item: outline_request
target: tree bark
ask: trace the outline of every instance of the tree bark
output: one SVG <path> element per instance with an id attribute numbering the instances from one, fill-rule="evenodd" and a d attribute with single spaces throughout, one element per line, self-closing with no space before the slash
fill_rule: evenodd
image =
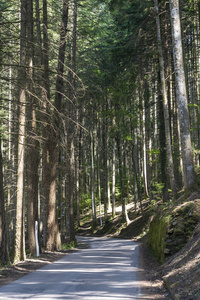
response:
<path id="1" fill-rule="evenodd" d="M 47 239 L 46 244 L 49 251 L 54 249 L 59 250 L 61 247 L 61 241 L 56 212 L 56 182 L 57 170 L 58 158 L 59 136 L 59 130 L 60 118 L 61 104 L 63 92 L 63 87 L 64 65 L 65 59 L 66 39 L 68 19 L 68 1 L 63 1 L 62 22 L 61 27 L 60 40 L 58 62 L 58 66 L 56 82 L 55 103 L 54 118 L 53 122 L 55 125 L 50 132 L 48 137 L 49 141 L 48 147 L 49 153 L 50 170 L 49 175 L 50 175 L 49 188 L 48 210 L 47 219 Z"/>
<path id="2" fill-rule="evenodd" d="M 170 0 L 171 29 L 172 29 L 173 54 L 174 58 L 174 66 L 176 81 L 176 89 L 178 108 L 178 115 L 180 127 L 181 139 L 181 149 L 183 161 L 183 167 L 184 185 L 185 189 L 189 189 L 193 187 L 195 183 L 195 175 L 193 157 L 190 132 L 189 121 L 188 104 L 186 88 L 186 84 L 184 67 L 183 58 L 182 37 L 181 28 L 180 14 L 179 7 L 179 0 Z"/>
<path id="3" fill-rule="evenodd" d="M 145 106 L 145 102 L 144 95 L 141 95 L 142 99 L 141 98 L 142 104 L 142 125 L 143 143 L 143 174 L 144 192 L 144 198 L 149 197 L 148 189 L 147 174 L 147 159 L 146 142 L 146 117 Z M 142 88 L 144 91 L 145 93 L 146 86 L 145 88 L 145 83 L 146 82 L 142 81 Z"/>
<path id="4" fill-rule="evenodd" d="M 92 132 L 90 137 L 91 143 L 91 190 L 92 206 L 92 211 L 93 225 L 95 228 L 96 224 L 96 211 L 95 194 L 95 178 L 94 161 L 94 148 L 93 135 Z"/>
<path id="5" fill-rule="evenodd" d="M 116 140 L 118 152 L 119 163 L 119 167 L 120 183 L 121 196 L 122 212 L 122 216 L 125 221 L 126 218 L 126 207 L 124 191 L 124 184 L 123 167 L 122 150 L 121 139 L 119 135 L 120 134 L 118 131 L 117 135 Z"/>
<path id="6" fill-rule="evenodd" d="M 57 143 L 56 128 L 51 124 L 50 103 L 50 96 L 49 73 L 49 48 L 47 22 L 47 4 L 46 0 L 43 0 L 43 19 L 44 27 L 43 25 L 44 47 L 44 53 L 43 57 L 44 63 L 44 73 L 43 77 L 44 79 L 43 102 L 44 115 L 43 134 L 44 138 L 43 153 L 43 169 L 45 190 L 46 208 L 46 249 L 50 251 L 55 250 L 60 250 L 61 246 L 61 242 L 56 213 L 56 186 L 57 164 L 58 145 Z M 58 119 L 56 109 L 56 115 L 53 121 L 55 125 Z M 56 81 L 56 86 L 58 84 Z M 59 104 L 59 98 L 58 101 Z"/>
<path id="7" fill-rule="evenodd" d="M 36 255 L 36 250 L 35 227 L 35 222 L 38 221 L 38 166 L 39 162 L 38 155 L 38 144 L 37 140 L 36 119 L 36 105 L 34 97 L 34 93 L 33 82 L 34 79 L 33 68 L 34 53 L 33 48 L 34 43 L 33 30 L 33 0 L 28 0 L 27 7 L 27 25 L 28 47 L 28 59 L 29 63 L 28 84 L 28 98 L 29 102 L 27 115 L 28 119 L 28 136 L 27 141 L 28 145 L 27 158 L 27 208 L 28 230 L 28 238 L 30 254 L 33 256 Z"/>
<path id="8" fill-rule="evenodd" d="M 98 124 L 97 133 L 98 138 L 97 155 L 97 186 L 98 190 L 99 208 L 99 214 L 100 224 L 102 227 L 102 217 L 101 213 L 102 205 L 101 185 L 101 173 L 102 161 L 101 157 L 102 158 L 101 154 L 102 154 L 101 148 L 102 148 L 101 128 L 100 123 Z"/>
<path id="9" fill-rule="evenodd" d="M 25 89 L 26 75 L 25 69 L 24 67 L 26 63 L 26 18 L 27 0 L 21 0 L 21 29 L 20 52 L 20 61 L 21 67 L 19 75 L 20 90 L 19 97 L 19 117 L 18 140 L 18 157 L 17 162 L 18 160 L 17 173 L 17 185 L 16 208 L 16 214 L 15 237 L 14 264 L 22 260 L 25 260 L 26 255 L 25 254 L 25 243 L 24 220 L 24 177 L 25 155 L 25 137 L 26 115 L 26 93 Z"/>
<path id="10" fill-rule="evenodd" d="M 74 145 L 74 131 L 75 133 L 73 121 L 73 112 L 74 108 L 71 103 L 69 103 L 68 110 L 69 115 L 68 136 L 68 142 L 67 146 L 68 160 L 67 158 L 68 164 L 68 195 L 67 193 L 69 208 L 69 234 L 70 242 L 76 241 L 75 235 L 74 214 L 74 189 L 75 183 L 74 185 L 75 175 L 75 166 Z"/>
<path id="11" fill-rule="evenodd" d="M 161 35 L 159 13 L 158 0 L 154 0 L 154 2 L 156 13 L 156 21 L 157 33 L 158 47 L 159 61 L 160 73 L 161 85 L 163 101 L 164 121 L 165 121 L 165 133 L 167 150 L 168 166 L 168 172 L 170 180 L 170 184 L 172 191 L 173 196 L 175 199 L 177 192 L 177 188 L 175 180 L 174 172 L 174 168 L 172 152 L 171 137 L 170 127 L 169 116 L 169 112 L 167 94 L 165 81 L 164 64 Z"/>
<path id="12" fill-rule="evenodd" d="M 0 138 L 0 262 L 2 262 L 4 264 L 8 263 L 9 261 L 8 245 L 7 234 L 6 218 L 5 211 L 5 205 L 4 200 L 5 202 L 4 194 L 3 175 L 3 162 L 1 146 L 1 136 Z"/>
<path id="13" fill-rule="evenodd" d="M 115 159 L 116 160 L 115 156 L 117 155 L 115 155 L 116 149 L 115 151 L 116 146 L 115 139 L 113 139 L 113 147 L 112 164 L 112 217 L 114 217 L 116 213 L 115 203 L 116 199 L 115 195 L 116 187 L 116 163 Z"/>
<path id="14" fill-rule="evenodd" d="M 15 157 L 14 152 L 14 148 L 12 134 L 14 130 L 13 121 L 12 123 L 13 117 L 13 112 L 16 107 L 12 100 L 12 67 L 10 67 L 9 70 L 9 127 L 8 132 L 9 130 L 8 137 L 8 168 L 7 175 L 8 173 L 8 178 L 7 201 L 7 232 L 9 232 L 8 239 L 8 246 L 11 252 L 14 244 L 14 231 L 15 209 L 14 210 L 15 205 L 13 199 L 14 190 L 13 187 L 13 181 L 15 181 L 13 173 L 14 165 L 16 160 Z"/>
<path id="15" fill-rule="evenodd" d="M 69 97 L 70 99 L 68 105 L 68 118 L 69 116 L 68 125 L 68 152 L 67 150 L 68 156 L 68 176 L 69 180 L 68 181 L 69 185 L 68 189 L 69 211 L 69 232 L 70 242 L 75 242 L 76 240 L 75 234 L 74 213 L 74 201 L 75 173 L 75 136 L 76 132 L 75 128 L 76 110 L 75 100 L 76 98 L 75 82 L 76 60 L 76 36 L 77 14 L 77 4 L 75 0 L 74 0 L 73 23 L 73 39 L 72 44 L 73 42 L 72 49 L 72 72 L 70 72 L 70 79 L 72 82 L 72 92 L 69 93 Z"/>

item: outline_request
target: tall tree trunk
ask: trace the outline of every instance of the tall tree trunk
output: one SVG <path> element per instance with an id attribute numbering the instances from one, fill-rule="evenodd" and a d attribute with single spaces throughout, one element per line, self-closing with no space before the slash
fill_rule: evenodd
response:
<path id="1" fill-rule="evenodd" d="M 115 195 L 116 187 L 116 163 L 115 159 L 116 160 L 115 156 L 117 155 L 115 155 L 116 149 L 115 151 L 116 146 L 115 139 L 113 139 L 113 147 L 112 164 L 112 217 L 114 217 L 116 213 L 115 203 L 116 199 Z"/>
<path id="2" fill-rule="evenodd" d="M 175 179 L 174 172 L 174 168 L 172 152 L 171 137 L 170 127 L 169 116 L 169 112 L 167 94 L 165 81 L 164 64 L 161 35 L 159 13 L 158 0 L 154 0 L 155 7 L 156 13 L 156 21 L 157 31 L 158 49 L 159 59 L 160 73 L 161 85 L 163 101 L 164 121 L 165 121 L 165 133 L 167 150 L 168 166 L 168 172 L 170 180 L 170 183 L 172 191 L 173 197 L 175 198 L 177 193 L 177 189 Z"/>
<path id="3" fill-rule="evenodd" d="M 67 150 L 68 156 L 68 195 L 67 193 L 69 208 L 69 234 L 70 242 L 76 241 L 75 235 L 74 214 L 74 191 L 75 169 L 75 165 L 74 144 L 74 136 L 75 130 L 73 121 L 73 116 L 74 108 L 70 102 L 69 101 L 68 112 L 69 113 L 68 138 Z"/>
<path id="4" fill-rule="evenodd" d="M 6 223 L 5 201 L 4 194 L 3 163 L 2 151 L 2 147 L 1 133 L 0 136 L 0 262 L 4 264 L 5 264 L 9 262 L 8 247 L 9 244 L 7 238 L 7 224 L 9 225 L 10 221 Z M 9 134 L 8 138 L 9 140 L 8 147 L 9 145 L 8 161 L 9 177 L 12 175 L 11 174 L 10 170 L 11 170 L 10 160 L 11 162 L 11 66 L 9 69 L 9 100 Z M 9 179 L 8 184 L 8 195 L 7 197 L 8 201 L 7 205 L 9 210 L 11 207 L 11 196 L 11 187 L 10 178 Z M 0 11 L 0 20 L 2 19 L 2 15 Z M 2 34 L 0 29 L 0 36 Z M 1 45 L 0 46 L 0 50 L 2 50 Z M 8 225 L 8 231 L 9 229 L 10 225 L 9 227 Z"/>
<path id="5" fill-rule="evenodd" d="M 163 191 L 163 200 L 164 202 L 168 200 L 166 199 L 169 199 L 168 188 L 168 182 L 166 166 L 167 162 L 166 147 L 165 128 L 164 118 L 163 105 L 163 100 L 161 95 L 162 94 L 158 92 L 158 99 L 159 119 L 159 131 L 160 151 L 159 155 L 160 167 L 160 171 L 158 175 L 159 175 L 159 182 L 164 184 Z M 160 84 L 160 75 L 158 78 L 158 87 Z"/>
<path id="6" fill-rule="evenodd" d="M 19 117 L 18 140 L 18 157 L 17 162 L 18 160 L 17 173 L 17 185 L 16 208 L 16 214 L 15 237 L 15 242 L 14 263 L 18 262 L 25 259 L 25 234 L 24 229 L 25 231 L 24 220 L 25 222 L 24 215 L 24 177 L 25 155 L 25 141 L 26 109 L 26 94 L 25 90 L 26 78 L 25 66 L 26 62 L 26 18 L 27 0 L 21 0 L 21 29 L 20 52 L 20 63 L 21 67 L 19 75 L 20 90 L 19 97 Z"/>
<path id="7" fill-rule="evenodd" d="M 70 79 L 72 82 L 72 92 L 69 93 L 70 97 L 69 96 L 70 99 L 68 105 L 68 114 L 69 118 L 68 125 L 68 146 L 67 144 L 68 149 L 67 154 L 68 152 L 68 183 L 69 185 L 68 190 L 69 212 L 69 237 L 71 242 L 77 241 L 76 240 L 75 234 L 74 213 L 74 201 L 75 173 L 75 136 L 76 132 L 75 128 L 76 110 L 75 102 L 76 96 L 75 78 L 76 66 L 76 37 L 77 15 L 77 2 L 74 0 L 73 21 L 73 30 L 72 53 L 72 73 L 70 73 Z"/>
<path id="8" fill-rule="evenodd" d="M 200 37 L 199 39 L 200 35 L 200 0 L 197 0 L 198 21 L 197 34 L 198 38 L 197 39 L 197 57 L 198 55 L 197 64 L 197 71 L 198 69 L 197 76 L 197 88 L 198 110 L 198 123 L 200 123 Z M 198 148 L 200 148 L 200 129 L 198 126 Z M 198 166 L 200 163 L 200 155 L 198 155 Z"/>
<path id="9" fill-rule="evenodd" d="M 157 90 L 157 81 L 155 77 L 153 80 L 152 94 L 153 92 L 153 123 L 154 121 L 153 130 L 153 141 L 154 149 L 156 150 L 155 152 L 157 152 L 159 147 L 158 144 L 158 107 Z M 157 157 L 158 157 L 157 153 L 153 154 L 153 159 L 155 163 L 154 164 L 154 177 L 157 181 L 158 175 L 158 162 Z M 154 75 L 156 71 L 154 65 Z"/>
<path id="10" fill-rule="evenodd" d="M 44 93 L 43 97 L 44 113 L 44 119 L 43 134 L 44 138 L 43 155 L 43 163 L 45 191 L 46 205 L 46 249 L 50 251 L 55 250 L 60 250 L 61 246 L 61 242 L 56 213 L 56 185 L 57 167 L 58 141 L 57 143 L 56 128 L 52 125 L 51 125 L 49 101 L 50 99 L 49 76 L 49 48 L 48 41 L 47 18 L 47 4 L 46 0 L 43 0 L 43 19 L 44 27 L 43 31 L 44 41 L 44 57 L 43 55 L 44 63 Z M 57 126 L 58 118 L 57 112 L 60 110 L 56 108 L 56 112 L 54 115 L 54 125 L 55 123 Z M 55 106 L 59 104 L 59 96 L 58 99 L 55 99 Z M 56 89 L 60 83 L 58 77 L 56 82 Z M 60 75 L 59 70 L 58 71 L 58 76 Z"/>
<path id="11" fill-rule="evenodd" d="M 108 206 L 107 189 L 107 124 L 105 119 L 103 117 L 102 124 L 101 132 L 102 138 L 102 150 L 101 155 L 103 164 L 102 167 L 103 170 L 102 175 L 102 181 L 103 193 L 102 197 L 104 202 L 104 219 L 106 224 L 108 220 L 108 213 L 107 215 Z"/>
<path id="12" fill-rule="evenodd" d="M 134 181 L 134 196 L 135 208 L 136 210 L 137 206 L 140 195 L 139 196 L 140 191 L 140 187 L 138 183 L 138 135 L 137 130 L 135 127 L 134 134 L 135 136 L 134 141 L 134 145 L 132 149 L 132 159 L 133 163 Z"/>
<path id="13" fill-rule="evenodd" d="M 8 242 L 9 248 L 11 251 L 14 243 L 14 229 L 13 231 L 14 225 L 14 219 L 15 219 L 14 215 L 14 211 L 13 190 L 13 169 L 13 164 L 14 158 L 13 151 L 14 149 L 12 141 L 12 136 L 13 126 L 12 122 L 13 116 L 13 110 L 14 106 L 12 100 L 12 67 L 9 67 L 9 119 L 8 140 L 8 172 L 8 178 L 7 203 L 7 230 L 9 233 L 8 238 Z"/>
<path id="14" fill-rule="evenodd" d="M 36 29 L 35 37 L 34 41 L 36 40 L 37 44 L 37 48 L 35 49 L 34 56 L 37 63 L 41 70 L 39 74 L 43 80 L 39 87 L 40 87 L 39 92 L 39 97 L 43 105 L 43 111 L 44 109 L 46 100 L 46 95 L 44 79 L 44 58 L 43 60 L 44 54 L 44 47 L 42 47 L 41 21 L 40 12 L 40 5 L 39 0 L 35 0 L 35 5 L 34 10 Z M 35 203 L 37 208 L 36 207 L 37 212 L 35 217 L 39 224 L 38 228 L 39 244 L 40 251 L 41 251 L 42 241 L 45 245 L 44 241 L 46 237 L 46 215 L 45 211 L 46 211 L 44 186 L 42 178 L 43 173 L 37 170 L 35 173 L 35 178 L 38 183 L 37 190 L 38 188 L 38 196 Z M 36 121 L 36 98 L 33 103 L 32 124 L 35 132 L 34 133 L 36 136 L 37 127 L 36 123 L 34 124 L 34 118 Z M 35 141 L 33 147 L 36 147 L 37 155 L 37 168 L 39 168 L 40 161 L 39 152 L 39 141 Z M 42 152 L 44 149 L 44 142 L 42 146 Z M 43 163 L 42 159 L 40 163 Z M 43 70 L 41 69 L 43 65 Z M 45 33 L 44 36 L 45 38 Z M 37 61 L 36 59 L 37 56 Z M 37 175 L 37 180 L 36 178 Z"/>
<path id="15" fill-rule="evenodd" d="M 99 214 L 100 224 L 102 227 L 102 219 L 101 210 L 102 206 L 101 201 L 102 203 L 101 190 L 101 166 L 102 168 L 101 160 L 101 153 L 102 153 L 101 149 L 102 145 L 101 133 L 101 129 L 100 122 L 97 129 L 98 142 L 97 151 L 97 186 L 98 190 L 99 208 Z"/>
<path id="16" fill-rule="evenodd" d="M 39 63 L 40 68 L 43 64 L 43 56 L 42 41 L 41 28 L 40 11 L 40 5 L 39 0 L 35 0 L 35 17 L 36 27 L 37 43 L 37 51 Z M 46 29 L 42 29 L 46 32 L 44 35 L 44 40 L 47 33 L 47 27 Z"/>
<path id="17" fill-rule="evenodd" d="M 110 150 L 109 143 L 109 128 L 110 126 L 108 118 L 107 117 L 106 123 L 107 127 L 106 144 L 106 150 L 107 148 L 106 155 L 106 165 L 107 175 L 106 179 L 107 183 L 107 200 L 108 206 L 107 208 L 110 213 L 112 210 L 111 203 L 111 199 L 110 182 L 110 165 L 109 148 Z M 106 103 L 106 111 L 111 110 L 111 100 L 109 96 L 107 96 Z"/>
<path id="18" fill-rule="evenodd" d="M 83 143 L 82 138 L 82 127 L 80 127 L 79 133 L 77 141 L 78 143 L 77 148 L 78 146 L 78 157 L 77 155 L 78 163 L 78 187 L 79 185 L 78 192 L 79 197 L 78 195 L 79 206 L 80 206 L 81 202 L 81 196 L 83 188 L 82 179 L 83 179 L 82 172 L 82 167 L 81 169 L 82 163 L 82 147 Z M 79 122 L 81 122 L 81 111 L 80 114 Z M 79 211 L 76 213 L 80 213 L 80 209 L 81 208 L 78 208 Z M 77 225 L 80 226 L 80 223 Z M 79 219 L 78 216 L 77 219 Z"/>
<path id="19" fill-rule="evenodd" d="M 44 67 L 42 77 L 43 77 L 42 86 L 42 94 L 43 124 L 42 133 L 43 137 L 42 152 L 43 174 L 44 191 L 45 205 L 45 216 L 44 220 L 45 222 L 43 228 L 43 242 L 46 246 L 46 240 L 47 222 L 48 210 L 47 212 L 48 204 L 49 190 L 48 186 L 49 174 L 49 162 L 48 157 L 49 159 L 48 146 L 48 138 L 50 127 L 50 91 L 49 68 L 49 50 L 48 29 L 47 6 L 47 0 L 43 0 L 43 47 L 40 47 L 43 49 L 42 54 L 42 59 Z M 39 38 L 40 40 L 40 35 Z"/>
<path id="20" fill-rule="evenodd" d="M 174 167 L 176 182 L 180 190 L 182 188 L 183 184 L 183 174 L 182 159 L 181 154 L 180 135 L 180 128 L 178 118 L 178 111 L 176 98 L 175 93 L 175 86 L 173 89 L 173 82 L 175 82 L 176 81 L 172 78 L 175 76 L 172 76 L 171 81 L 171 99 L 173 99 L 172 107 L 173 111 L 173 125 L 172 123 L 173 131 L 173 151 L 174 163 Z"/>
<path id="21" fill-rule="evenodd" d="M 49 179 L 50 177 L 49 186 L 48 212 L 47 217 L 47 239 L 46 244 L 49 251 L 54 249 L 59 250 L 61 247 L 61 241 L 56 212 L 56 184 L 57 168 L 58 158 L 59 136 L 59 129 L 60 117 L 59 113 L 61 110 L 61 105 L 63 90 L 64 63 L 65 61 L 66 38 L 68 18 L 68 1 L 63 1 L 62 23 L 60 36 L 60 40 L 58 62 L 58 72 L 56 81 L 55 104 L 54 117 L 54 121 L 55 127 L 50 131 L 50 135 L 48 136 L 49 142 L 48 147 L 49 153 L 50 168 Z"/>
<path id="22" fill-rule="evenodd" d="M 60 38 L 59 51 L 57 72 L 58 72 L 56 80 L 56 84 L 55 103 L 55 109 L 56 107 L 55 114 L 55 118 L 56 124 L 58 127 L 59 123 L 59 113 L 61 109 L 61 105 L 63 89 L 63 85 L 64 79 L 63 81 L 64 71 L 64 67 L 65 59 L 67 30 L 68 20 L 68 11 L 69 5 L 68 0 L 64 0 L 63 3 L 62 20 Z"/>
<path id="23" fill-rule="evenodd" d="M 9 262 L 8 246 L 7 231 L 5 209 L 5 205 L 4 200 L 5 202 L 4 195 L 3 174 L 3 162 L 1 146 L 1 136 L 0 139 L 0 263 L 1 261 L 4 265 L 5 264 Z"/>
<path id="24" fill-rule="evenodd" d="M 27 7 L 27 24 L 28 46 L 29 74 L 28 91 L 28 96 L 29 102 L 27 115 L 28 117 L 28 140 L 27 163 L 27 207 L 28 229 L 28 236 L 30 255 L 36 255 L 36 250 L 35 227 L 35 222 L 38 221 L 38 166 L 39 162 L 38 155 L 38 147 L 36 127 L 36 114 L 34 94 L 33 81 L 33 59 L 34 55 L 33 46 L 34 41 L 33 36 L 33 0 L 28 0 Z"/>
<path id="25" fill-rule="evenodd" d="M 171 20 L 172 36 L 173 48 L 174 62 L 174 66 L 176 81 L 176 88 L 178 108 L 178 116 L 180 125 L 181 141 L 181 149 L 183 161 L 183 166 L 184 186 L 186 190 L 194 186 L 195 182 L 195 175 L 193 157 L 190 132 L 189 121 L 188 104 L 186 88 L 185 71 L 184 72 L 183 54 L 182 41 L 181 26 L 179 6 L 179 0 L 170 0 L 170 10 Z"/>
<path id="26" fill-rule="evenodd" d="M 143 174 L 144 192 L 144 198 L 148 197 L 149 195 L 148 190 L 147 173 L 147 159 L 146 142 L 146 117 L 145 106 L 145 102 L 144 95 L 141 95 L 142 99 L 142 124 L 143 142 Z M 146 87 L 145 86 L 145 82 L 142 81 L 142 85 L 143 85 L 142 89 L 144 90 L 144 94 L 145 92 Z"/>
<path id="27" fill-rule="evenodd" d="M 57 157 L 58 149 L 57 144 L 56 142 L 52 142 L 50 138 L 49 137 L 48 150 L 48 155 L 47 159 L 49 160 L 48 167 L 48 182 L 46 182 L 46 190 L 47 194 L 46 195 L 46 211 L 47 215 L 46 220 L 47 223 L 46 228 L 46 249 L 50 251 L 56 250 L 60 250 L 61 246 L 60 236 L 58 227 L 58 223 L 56 213 L 56 191 L 57 161 Z M 50 136 L 54 136 L 55 133 L 52 128 L 52 135 Z"/>
<path id="28" fill-rule="evenodd" d="M 107 134 L 107 142 L 106 140 L 107 154 L 106 158 L 107 162 L 106 164 L 107 174 L 107 179 L 106 177 L 107 185 L 107 191 L 108 207 L 108 211 L 111 212 L 111 204 L 110 189 L 110 166 L 109 151 L 109 134 Z"/>
<path id="29" fill-rule="evenodd" d="M 121 196 L 122 212 L 122 216 L 125 221 L 126 218 L 126 208 L 124 188 L 124 184 L 123 167 L 123 163 L 122 152 L 122 148 L 120 134 L 118 131 L 117 135 L 116 140 L 118 152 L 119 163 L 119 167 L 120 183 Z"/>
<path id="30" fill-rule="evenodd" d="M 94 146 L 93 135 L 92 132 L 90 137 L 91 143 L 91 190 L 92 206 L 92 211 L 93 225 L 95 228 L 96 224 L 96 211 L 95 194 L 95 178 L 94 161 Z"/>
<path id="31" fill-rule="evenodd" d="M 80 227 L 80 171 L 79 173 L 80 168 L 79 161 L 80 161 L 79 154 L 79 147 L 78 143 L 79 143 L 78 139 L 79 133 L 79 129 L 77 125 L 76 132 L 76 138 L 77 136 L 76 143 L 76 149 L 75 162 L 75 166 L 76 172 L 75 170 L 76 176 L 76 198 L 77 212 L 76 216 L 77 220 L 77 226 Z M 76 121 L 78 125 L 79 119 L 79 115 L 78 110 L 77 108 L 76 115 Z"/>
<path id="32" fill-rule="evenodd" d="M 138 160 L 139 162 L 138 152 L 139 154 L 138 147 L 138 131 L 139 130 L 135 129 L 135 138 L 134 145 L 132 151 L 133 162 L 134 178 L 134 196 L 135 206 L 135 210 L 137 210 L 138 203 L 138 199 L 139 201 L 142 214 L 144 213 L 143 210 L 142 201 L 141 184 L 139 181 L 139 167 Z"/>

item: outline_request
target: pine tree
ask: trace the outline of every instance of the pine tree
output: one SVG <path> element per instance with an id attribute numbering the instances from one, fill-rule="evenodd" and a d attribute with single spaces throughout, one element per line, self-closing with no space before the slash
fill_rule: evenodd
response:
<path id="1" fill-rule="evenodd" d="M 170 0 L 171 25 L 172 31 L 173 50 L 174 62 L 174 66 L 176 81 L 176 91 L 178 107 L 178 114 L 180 127 L 181 141 L 181 148 L 183 163 L 183 170 L 184 184 L 186 190 L 194 186 L 195 182 L 195 177 L 193 157 L 191 142 L 188 104 L 186 86 L 184 66 L 183 59 L 183 55 L 181 25 L 180 19 L 179 0 Z"/>

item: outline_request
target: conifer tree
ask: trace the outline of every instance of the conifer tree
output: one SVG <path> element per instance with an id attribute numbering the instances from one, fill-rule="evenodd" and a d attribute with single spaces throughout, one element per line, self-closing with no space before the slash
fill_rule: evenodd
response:
<path id="1" fill-rule="evenodd" d="M 180 127 L 181 143 L 181 150 L 183 162 L 183 169 L 184 185 L 186 190 L 194 186 L 195 182 L 195 177 L 193 157 L 191 142 L 190 129 L 189 115 L 188 108 L 188 103 L 186 87 L 186 83 L 184 65 L 183 60 L 184 60 L 183 56 L 182 37 L 180 17 L 179 0 L 170 0 L 171 27 L 172 29 L 173 52 L 174 60 L 174 66 L 176 81 L 176 91 L 178 107 L 178 115 Z"/>

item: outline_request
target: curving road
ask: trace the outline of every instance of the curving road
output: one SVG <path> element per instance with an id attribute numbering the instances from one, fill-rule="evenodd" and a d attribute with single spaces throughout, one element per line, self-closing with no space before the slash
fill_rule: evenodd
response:
<path id="1" fill-rule="evenodd" d="M 139 272 L 138 268 L 139 252 L 139 248 L 138 244 L 128 240 L 88 237 L 78 237 L 79 242 L 86 243 L 91 247 L 67 255 L 57 261 L 23 277 L 16 281 L 0 288 L 0 299 L 38 299 L 51 299 L 102 300 L 117 300 L 140 299 L 144 299 L 140 291 L 140 287 L 138 279 Z"/>

